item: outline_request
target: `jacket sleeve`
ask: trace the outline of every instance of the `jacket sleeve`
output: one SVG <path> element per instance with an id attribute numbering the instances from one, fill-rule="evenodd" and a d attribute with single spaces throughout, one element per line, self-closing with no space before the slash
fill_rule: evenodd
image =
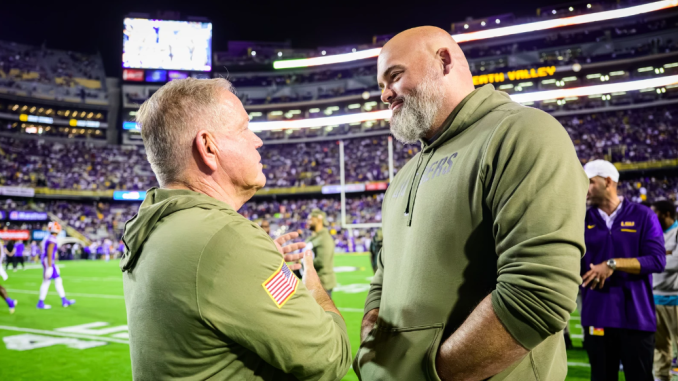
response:
<path id="1" fill-rule="evenodd" d="M 585 252 L 584 229 L 588 180 L 577 158 L 573 144 L 564 129 L 554 118 L 538 110 L 527 108 L 507 117 L 497 128 L 486 149 L 481 175 L 484 183 L 486 205 L 493 218 L 493 231 L 497 261 L 497 284 L 491 298 L 495 313 L 507 330 L 523 347 L 530 350 L 548 337 L 564 329 L 571 313 L 575 308 L 580 276 L 580 260 Z"/>
<path id="2" fill-rule="evenodd" d="M 640 249 L 640 256 L 637 258 L 641 266 L 640 274 L 660 273 L 664 271 L 666 263 L 666 253 L 663 234 L 658 218 L 654 213 L 648 211 L 643 226 Z"/>
<path id="3" fill-rule="evenodd" d="M 364 309 L 364 313 L 366 313 L 373 309 L 381 307 L 380 306 L 384 268 L 383 263 L 383 258 L 384 250 L 383 245 L 378 254 L 377 261 L 377 269 L 373 278 L 370 285 L 370 289 L 366 300 Z"/>
<path id="4" fill-rule="evenodd" d="M 226 337 L 258 355 L 263 361 L 301 380 L 340 380 L 347 372 L 351 364 L 351 351 L 345 323 L 341 316 L 324 310 L 317 304 L 301 281 L 292 274 L 288 284 L 296 284 L 296 289 L 284 303 L 278 304 L 263 285 L 285 265 L 272 240 L 262 231 L 247 223 L 232 222 L 215 234 L 202 253 L 198 269 L 197 297 L 200 314 L 205 323 Z"/>

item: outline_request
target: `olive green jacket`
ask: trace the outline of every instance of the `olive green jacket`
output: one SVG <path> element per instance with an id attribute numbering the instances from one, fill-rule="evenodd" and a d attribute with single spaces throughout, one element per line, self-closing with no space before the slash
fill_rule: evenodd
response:
<path id="1" fill-rule="evenodd" d="M 327 228 L 324 228 L 316 233 L 307 241 L 313 244 L 313 251 L 315 256 L 314 261 L 314 266 L 317 272 L 321 282 L 325 290 L 332 290 L 336 285 L 336 278 L 334 270 L 334 262 L 335 242 Z"/>
<path id="2" fill-rule="evenodd" d="M 340 380 L 348 370 L 351 362 L 351 353 L 345 324 L 341 316 L 323 310 L 310 295 L 305 286 L 292 275 L 293 292 L 284 300 L 276 300 L 264 285 L 286 265 L 271 238 L 259 227 L 241 216 L 227 204 L 202 194 L 186 190 L 151 189 L 135 217 L 126 224 L 124 236 L 126 251 L 121 261 L 130 340 L 130 350 L 134 380 Z"/>
<path id="3" fill-rule="evenodd" d="M 353 367 L 363 380 L 439 380 L 435 367 L 435 359 L 439 347 L 465 320 L 482 299 L 490 294 L 494 312 L 516 341 L 531 352 L 491 380 L 558 381 L 566 378 L 567 362 L 562 332 L 574 308 L 580 279 L 580 259 L 585 252 L 584 237 L 585 205 L 588 181 L 577 158 L 573 144 L 563 127 L 546 112 L 513 103 L 508 96 L 487 85 L 470 94 L 446 121 L 442 135 L 431 144 L 423 142 L 423 149 L 400 170 L 385 195 L 382 208 L 384 241 L 376 272 L 365 305 L 365 311 L 380 307 L 378 324 L 360 348 Z"/>

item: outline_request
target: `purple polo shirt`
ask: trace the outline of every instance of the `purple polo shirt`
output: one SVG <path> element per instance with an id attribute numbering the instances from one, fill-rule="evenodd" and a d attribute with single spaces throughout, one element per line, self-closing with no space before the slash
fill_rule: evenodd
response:
<path id="1" fill-rule="evenodd" d="M 592 326 L 599 328 L 621 328 L 648 331 L 656 331 L 656 322 L 654 301 L 652 291 L 652 273 L 658 273 L 664 270 L 666 259 L 663 234 L 660 224 L 655 214 L 648 208 L 625 199 L 622 204 L 612 226 L 609 231 L 596 206 L 588 209 L 586 216 L 585 239 L 587 251 L 581 261 L 581 276 L 590 269 L 590 264 L 598 264 L 612 258 L 637 258 L 641 266 L 640 274 L 635 275 L 616 270 L 611 277 L 606 280 L 602 290 L 586 288 L 582 288 L 582 308 L 581 323 L 583 327 Z"/>

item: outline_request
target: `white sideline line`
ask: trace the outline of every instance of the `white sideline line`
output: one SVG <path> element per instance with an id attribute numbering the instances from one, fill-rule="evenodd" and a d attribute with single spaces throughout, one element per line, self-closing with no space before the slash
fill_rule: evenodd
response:
<path id="1" fill-rule="evenodd" d="M 109 282 L 123 282 L 122 277 L 85 277 L 69 276 L 65 278 L 68 282 L 75 281 L 80 281 Z M 12 276 L 9 278 L 33 279 L 37 278 L 39 279 L 42 277 L 37 276 L 33 273 L 29 274 L 16 273 L 12 273 Z"/>
<path id="2" fill-rule="evenodd" d="M 360 312 L 360 313 L 364 312 L 364 309 L 354 308 L 345 308 L 341 307 L 343 308 L 337 308 L 341 311 L 348 312 Z"/>
<path id="3" fill-rule="evenodd" d="M 124 296 L 117 295 L 95 294 L 70 293 L 69 293 L 67 293 L 67 296 L 86 297 L 98 298 L 109 299 L 119 299 L 124 300 Z M 27 290 L 11 289 L 7 289 L 8 292 L 39 295 L 39 291 Z M 49 292 L 48 295 L 59 295 L 55 292 Z"/>
<path id="4" fill-rule="evenodd" d="M 0 330 L 5 330 L 12 331 L 33 333 L 42 334 L 65 337 L 105 341 L 129 345 L 129 341 L 127 340 L 120 339 L 101 336 L 86 335 L 80 334 L 57 332 L 55 331 L 26 328 L 7 326 L 0 326 Z"/>
<path id="5" fill-rule="evenodd" d="M 590 367 L 590 364 L 586 363 L 576 362 L 567 362 L 567 365 L 573 367 Z"/>

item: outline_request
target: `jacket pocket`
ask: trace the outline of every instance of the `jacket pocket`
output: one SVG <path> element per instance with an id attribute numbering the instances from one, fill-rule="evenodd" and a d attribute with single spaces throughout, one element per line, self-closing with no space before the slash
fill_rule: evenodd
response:
<path id="1" fill-rule="evenodd" d="M 435 324 L 433 325 L 419 326 L 404 328 L 384 328 L 377 326 L 369 335 L 359 349 L 354 364 L 354 369 L 362 381 L 390 380 L 427 381 L 440 381 L 435 368 L 435 360 L 442 334 L 443 324 Z"/>

